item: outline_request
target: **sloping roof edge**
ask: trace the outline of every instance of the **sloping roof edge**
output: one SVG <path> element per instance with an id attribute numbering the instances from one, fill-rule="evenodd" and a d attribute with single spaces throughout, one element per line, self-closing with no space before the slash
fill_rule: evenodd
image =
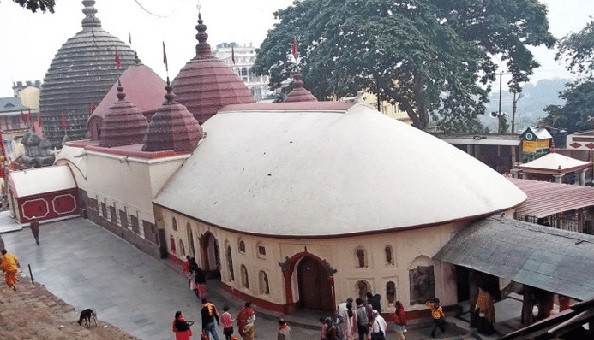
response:
<path id="1" fill-rule="evenodd" d="M 434 259 L 468 268 L 574 298 L 584 300 L 594 298 L 594 278 L 591 274 L 594 270 L 594 236 L 586 234 L 572 232 L 504 218 L 492 217 L 474 222 L 459 232 L 435 255 Z"/>

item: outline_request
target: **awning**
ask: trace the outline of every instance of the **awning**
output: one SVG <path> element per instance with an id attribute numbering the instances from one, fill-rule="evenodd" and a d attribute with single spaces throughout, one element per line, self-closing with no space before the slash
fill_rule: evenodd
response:
<path id="1" fill-rule="evenodd" d="M 516 208 L 515 215 L 532 216 L 537 218 L 541 218 L 573 210 L 594 206 L 594 187 L 569 185 L 542 181 L 515 179 L 509 179 L 527 195 L 527 199 Z"/>
<path id="2" fill-rule="evenodd" d="M 459 232 L 435 255 L 434 259 L 472 269 L 577 299 L 586 300 L 594 297 L 594 236 L 503 218 L 490 217 L 470 224 Z"/>

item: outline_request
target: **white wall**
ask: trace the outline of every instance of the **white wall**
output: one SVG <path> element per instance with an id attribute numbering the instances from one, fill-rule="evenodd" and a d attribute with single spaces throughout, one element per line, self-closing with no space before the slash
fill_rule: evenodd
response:
<path id="1" fill-rule="evenodd" d="M 219 242 L 222 280 L 230 286 L 249 295 L 278 304 L 285 304 L 285 287 L 284 278 L 279 262 L 284 262 L 286 258 L 304 251 L 306 246 L 308 252 L 325 260 L 338 271 L 334 274 L 336 304 L 342 302 L 348 297 L 357 297 L 356 281 L 365 280 L 370 283 L 372 292 L 381 294 L 383 309 L 389 308 L 386 293 L 386 283 L 392 280 L 396 285 L 396 299 L 401 301 L 407 309 L 426 309 L 425 305 L 410 306 L 410 289 L 409 270 L 414 261 L 420 256 L 430 259 L 439 251 L 462 226 L 461 224 L 451 224 L 405 231 L 331 239 L 278 239 L 247 235 L 212 227 L 162 208 L 155 207 L 156 214 L 162 217 L 166 234 L 168 250 L 170 235 L 177 241 L 182 239 L 186 249 L 184 254 L 188 255 L 189 243 L 187 238 L 186 225 L 189 221 L 195 239 L 197 263 L 201 264 L 201 256 L 199 240 L 200 236 L 209 230 Z M 453 265 L 437 262 L 434 263 L 436 294 L 444 305 L 457 304 L 457 290 Z M 260 294 L 258 274 L 263 269 L 268 275 L 270 294 Z M 227 242 L 231 245 L 235 280 L 231 281 L 228 273 L 225 246 Z M 368 257 L 368 268 L 357 268 L 357 259 L 355 252 L 358 247 L 364 248 Z M 247 268 L 250 281 L 250 289 L 242 287 L 240 267 L 243 263 Z M 393 264 L 386 264 L 385 249 L 389 245 L 393 247 Z M 298 300 L 298 292 L 295 274 L 293 274 L 293 302 Z M 265 245 L 267 253 L 265 257 L 258 255 L 257 244 Z M 245 242 L 246 250 L 243 254 L 238 252 L 239 239 Z M 174 231 L 171 226 L 173 217 L 177 219 L 178 230 Z M 182 254 L 178 248 L 176 255 L 182 259 Z"/>

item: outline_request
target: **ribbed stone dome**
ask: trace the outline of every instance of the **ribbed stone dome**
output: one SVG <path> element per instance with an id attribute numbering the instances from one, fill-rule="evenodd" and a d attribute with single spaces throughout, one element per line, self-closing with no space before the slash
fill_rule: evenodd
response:
<path id="1" fill-rule="evenodd" d="M 147 119 L 142 114 L 140 110 L 132 103 L 124 99 L 126 95 L 120 82 L 118 80 L 117 95 L 118 99 L 110 108 L 104 119 L 101 129 L 100 146 L 109 147 L 136 144 L 142 143 L 148 126 Z"/>
<path id="2" fill-rule="evenodd" d="M 293 76 L 294 80 L 294 86 L 292 90 L 288 93 L 283 102 L 314 102 L 318 99 L 308 90 L 304 87 L 304 83 L 302 79 L 303 79 L 301 74 L 296 74 Z"/>
<path id="3" fill-rule="evenodd" d="M 233 70 L 217 58 L 212 55 L 211 49 L 207 42 L 206 26 L 199 15 L 196 38 L 200 41 L 196 46 L 196 56 L 182 68 L 172 84 L 176 91 L 177 99 L 182 104 L 193 114 L 197 121 L 201 124 L 218 112 L 224 106 L 229 104 L 254 103 L 253 98 L 247 87 Z"/>
<path id="4" fill-rule="evenodd" d="M 90 102 L 96 104 L 101 101 L 122 72 L 129 66 L 134 64 L 134 53 L 127 44 L 102 29 L 100 21 L 95 15 L 97 11 L 94 7 L 95 0 L 85 0 L 81 2 L 86 7 L 82 10 L 86 17 L 82 20 L 82 30 L 69 39 L 57 52 L 46 74 L 40 95 L 40 110 L 42 117 L 44 134 L 51 142 L 53 146 L 60 147 L 65 133 L 73 140 L 84 138 L 86 133 L 86 125 L 90 112 Z M 121 68 L 116 68 L 115 55 L 116 48 L 121 64 Z M 67 126 L 65 132 L 63 126 L 61 116 L 64 114 Z"/>
<path id="5" fill-rule="evenodd" d="M 166 95 L 166 101 L 156 112 L 151 119 L 142 147 L 142 151 L 152 151 L 173 150 L 179 152 L 192 152 L 204 135 L 202 128 L 183 104 L 178 103 L 174 100 L 176 96 L 172 91 L 172 86 L 167 78 Z"/>

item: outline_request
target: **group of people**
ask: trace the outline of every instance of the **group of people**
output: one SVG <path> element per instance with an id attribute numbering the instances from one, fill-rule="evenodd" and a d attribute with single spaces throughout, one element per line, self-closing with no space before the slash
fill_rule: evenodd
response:
<path id="1" fill-rule="evenodd" d="M 215 305 L 206 298 L 202 296 L 201 301 L 202 305 L 201 310 L 201 323 L 202 327 L 201 334 L 201 338 L 208 339 L 219 340 L 217 326 L 222 326 L 225 340 L 233 340 L 238 338 L 234 336 L 234 323 L 237 323 L 237 329 L 242 340 L 255 340 L 255 312 L 251 307 L 251 302 L 246 302 L 244 306 L 239 312 L 235 320 L 231 315 L 228 306 L 223 306 L 223 314 L 219 315 L 219 311 Z M 172 326 L 172 330 L 176 336 L 176 340 L 189 340 L 192 335 L 192 331 L 190 327 L 193 323 L 192 321 L 185 321 L 182 311 L 176 311 Z M 279 318 L 279 331 L 278 340 L 290 340 L 290 328 L 283 318 Z"/>
<path id="2" fill-rule="evenodd" d="M 387 321 L 382 317 L 381 308 L 381 298 L 378 293 L 374 295 L 368 291 L 366 299 L 360 298 L 355 299 L 349 298 L 344 302 L 338 305 L 337 312 L 334 318 L 327 317 L 319 320 L 322 322 L 321 339 L 328 340 L 363 340 L 367 339 L 378 340 L 382 340 L 386 339 L 387 327 Z M 398 335 L 398 339 L 405 339 L 404 335 L 406 323 L 405 311 L 399 300 L 396 304 L 395 321 L 395 330 Z"/>

